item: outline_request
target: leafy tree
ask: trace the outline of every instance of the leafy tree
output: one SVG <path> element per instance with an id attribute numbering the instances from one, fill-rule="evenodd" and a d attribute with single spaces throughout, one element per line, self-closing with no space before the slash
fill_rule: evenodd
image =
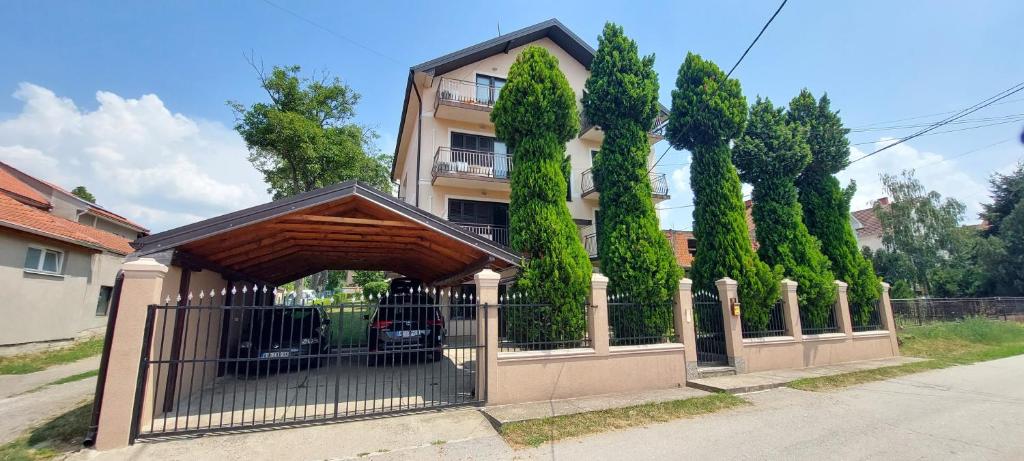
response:
<path id="1" fill-rule="evenodd" d="M 931 274 L 932 295 L 938 297 L 969 297 L 984 296 L 986 289 L 985 285 L 988 277 L 988 271 L 986 267 L 980 260 L 981 255 L 987 252 L 987 247 L 991 242 L 981 236 L 979 231 L 972 227 L 961 227 L 953 230 L 953 242 L 947 256 Z"/>
<path id="2" fill-rule="evenodd" d="M 537 309 L 538 318 L 523 319 L 523 323 L 534 326 L 543 321 L 545 328 L 508 328 L 511 331 L 533 334 L 529 340 L 572 341 L 582 338 L 585 327 L 584 303 L 589 290 L 592 267 L 566 203 L 567 186 L 561 166 L 565 153 L 565 144 L 579 132 L 579 121 L 574 92 L 558 67 L 558 60 L 543 47 L 529 46 L 519 55 L 509 71 L 508 79 L 491 114 L 498 138 L 504 141 L 516 155 L 516 167 L 511 171 L 510 222 L 510 247 L 526 257 L 515 290 L 531 301 L 550 305 L 550 312 L 542 313 Z"/>
<path id="3" fill-rule="evenodd" d="M 612 289 L 629 296 L 630 300 L 652 307 L 643 311 L 643 316 L 614 316 L 611 320 L 616 331 L 633 331 L 643 336 L 658 336 L 672 329 L 671 299 L 682 274 L 668 241 L 661 232 L 652 197 L 652 189 L 647 169 L 647 160 L 650 150 L 647 134 L 658 112 L 658 84 L 653 55 L 640 58 L 634 41 L 625 36 L 622 27 L 606 22 L 591 69 L 583 99 L 583 107 L 588 119 L 601 126 L 605 134 L 601 149 L 595 160 L 594 175 L 600 190 L 601 227 L 598 231 L 601 265 L 610 282 Z"/>
<path id="4" fill-rule="evenodd" d="M 882 174 L 881 179 L 887 195 L 892 198 L 891 205 L 884 207 L 876 203 L 874 210 L 881 222 L 883 230 L 882 242 L 886 249 L 907 258 L 913 270 L 912 282 L 916 288 L 926 295 L 931 295 L 932 275 L 954 249 L 955 233 L 966 206 L 956 199 L 944 199 L 935 191 L 925 191 L 924 187 L 914 176 L 912 170 L 905 170 L 899 175 Z"/>
<path id="5" fill-rule="evenodd" d="M 1002 221 L 997 242 L 992 242 L 986 247 L 988 260 L 994 262 L 987 265 L 992 268 L 987 273 L 994 275 L 995 294 L 1018 296 L 1024 295 L 1024 200 L 1021 200 Z"/>
<path id="6" fill-rule="evenodd" d="M 812 160 L 796 180 L 803 213 L 803 220 L 809 232 L 821 242 L 822 251 L 828 258 L 835 276 L 848 284 L 848 297 L 853 321 L 859 325 L 867 324 L 881 294 L 881 286 L 871 261 L 860 253 L 854 231 L 850 222 L 850 203 L 855 191 L 855 184 L 842 188 L 835 174 L 845 169 L 849 161 L 849 142 L 846 136 L 849 130 L 845 129 L 837 112 L 831 111 L 829 98 L 825 94 L 816 103 L 812 94 L 806 89 L 790 102 L 787 116 L 790 121 L 804 125 L 808 129 L 807 138 Z"/>
<path id="7" fill-rule="evenodd" d="M 1018 164 L 1016 168 L 1012 173 L 1004 175 L 999 173 L 994 173 L 990 179 L 990 186 L 993 202 L 989 204 L 982 204 L 983 211 L 979 216 L 988 223 L 988 228 L 983 231 L 986 236 L 999 235 L 1003 222 L 1024 199 L 1024 162 Z"/>
<path id="8" fill-rule="evenodd" d="M 905 282 L 907 287 L 912 291 L 910 284 L 914 278 L 915 270 L 911 261 L 907 256 L 901 253 L 891 252 L 884 248 L 880 248 L 872 252 L 870 248 L 863 247 L 864 256 L 871 261 L 877 275 L 894 286 L 898 280 Z"/>
<path id="9" fill-rule="evenodd" d="M 691 183 L 694 193 L 694 233 L 697 240 L 697 254 L 692 271 L 696 287 L 711 290 L 715 279 L 727 276 L 738 281 L 739 294 L 745 307 L 742 311 L 763 312 L 778 299 L 782 267 L 770 268 L 757 257 L 750 244 L 739 177 L 731 159 L 729 143 L 743 131 L 747 113 L 747 107 L 738 80 L 725 78 L 725 74 L 712 62 L 703 60 L 699 55 L 689 53 L 680 68 L 672 98 L 672 109 L 668 127 L 668 138 L 675 149 L 688 149 L 692 154 Z"/>
<path id="10" fill-rule="evenodd" d="M 95 196 L 88 191 L 85 186 L 78 186 L 71 190 L 71 194 L 79 198 L 89 202 L 95 204 L 96 202 Z"/>
<path id="11" fill-rule="evenodd" d="M 362 292 L 364 296 L 368 298 L 372 296 L 379 297 L 388 291 L 389 287 L 388 281 L 373 281 L 369 282 L 362 286 Z"/>
<path id="12" fill-rule="evenodd" d="M 358 125 L 352 121 L 360 95 L 336 78 L 300 76 L 301 68 L 297 66 L 274 67 L 269 75 L 257 70 L 261 86 L 271 101 L 255 103 L 248 107 L 238 102 L 228 102 L 236 114 L 236 131 L 242 136 L 249 150 L 249 161 L 263 174 L 269 192 L 277 199 L 327 186 L 344 180 L 359 179 L 383 190 L 390 190 L 388 167 L 390 156 L 377 152 L 373 144 L 376 134 L 372 129 Z"/>
<path id="13" fill-rule="evenodd" d="M 782 266 L 785 274 L 798 282 L 799 305 L 814 328 L 824 326 L 835 303 L 836 293 L 829 260 L 821 251 L 821 243 L 810 235 L 802 220 L 802 210 L 798 200 L 795 179 L 811 161 L 811 153 L 806 141 L 806 128 L 800 124 L 788 122 L 782 108 L 775 108 L 770 101 L 758 98 L 750 110 L 750 116 L 744 134 L 736 143 L 732 157 L 742 180 L 753 185 L 753 214 L 759 246 L 758 255 L 766 264 Z M 760 329 L 767 327 L 769 312 L 765 310 L 754 315 L 750 320 L 753 328 Z"/>
<path id="14" fill-rule="evenodd" d="M 386 281 L 385 273 L 381 271 L 376 271 L 356 270 L 353 275 L 353 283 L 359 286 L 364 286 L 370 282 Z"/>

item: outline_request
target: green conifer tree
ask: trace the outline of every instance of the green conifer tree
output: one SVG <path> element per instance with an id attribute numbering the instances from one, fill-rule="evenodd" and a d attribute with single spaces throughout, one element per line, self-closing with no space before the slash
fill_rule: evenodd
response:
<path id="1" fill-rule="evenodd" d="M 796 180 L 804 222 L 809 232 L 821 242 L 823 253 L 829 258 L 834 275 L 848 284 L 848 297 L 852 318 L 855 325 L 866 325 L 870 320 L 871 312 L 875 309 L 881 294 L 881 286 L 871 261 L 860 252 L 850 219 L 850 203 L 855 190 L 855 183 L 843 189 L 834 175 L 847 167 L 849 160 L 849 142 L 846 137 L 849 130 L 845 129 L 837 112 L 832 112 L 827 94 L 823 96 L 816 102 L 811 92 L 805 89 L 790 102 L 787 117 L 790 121 L 804 125 L 808 129 L 807 138 L 812 158 L 810 163 Z"/>
<path id="2" fill-rule="evenodd" d="M 647 134 L 658 112 L 658 84 L 653 55 L 640 58 L 635 41 L 625 36 L 622 27 L 606 22 L 591 69 L 583 100 L 583 107 L 588 119 L 601 127 L 605 134 L 601 149 L 595 160 L 594 173 L 600 192 L 601 227 L 598 234 L 602 272 L 609 277 L 611 290 L 649 308 L 641 310 L 633 309 L 609 317 L 615 332 L 629 331 L 631 336 L 658 337 L 671 331 L 672 325 L 671 299 L 682 273 L 668 241 L 662 233 L 654 206 L 647 161 L 650 153 L 650 144 Z"/>
<path id="3" fill-rule="evenodd" d="M 775 108 L 769 100 L 758 98 L 751 110 L 745 132 L 735 145 L 732 158 L 742 180 L 753 185 L 753 218 L 756 225 L 756 236 L 759 243 L 758 255 L 766 264 L 782 266 L 785 274 L 798 282 L 799 308 L 814 328 L 826 325 L 829 313 L 834 307 L 836 292 L 829 261 L 821 251 L 821 243 L 811 236 L 803 222 L 795 179 L 811 161 L 811 153 L 806 141 L 807 129 L 800 124 L 788 122 L 782 108 Z M 767 327 L 768 312 L 754 319 L 753 329 Z"/>
<path id="4" fill-rule="evenodd" d="M 511 67 L 508 79 L 491 114 L 497 137 L 506 143 L 515 156 L 516 164 L 511 173 L 510 224 L 510 247 L 524 256 L 523 268 L 515 289 L 531 302 L 544 303 L 550 306 L 548 311 L 535 310 L 517 320 L 507 319 L 517 325 L 508 329 L 521 337 L 517 340 L 534 342 L 543 341 L 569 342 L 581 339 L 585 330 L 585 300 L 589 291 L 592 267 L 566 203 L 567 185 L 561 169 L 567 142 L 579 133 L 579 120 L 574 93 L 563 73 L 559 69 L 557 59 L 542 47 L 530 46 L 521 53 Z"/>
<path id="5" fill-rule="evenodd" d="M 739 177 L 731 159 L 729 143 L 743 131 L 747 113 L 746 103 L 738 81 L 725 78 L 725 74 L 712 62 L 703 60 L 699 55 L 689 53 L 680 68 L 676 83 L 667 137 L 675 148 L 688 150 L 692 153 L 691 184 L 694 194 L 694 233 L 697 240 L 697 252 L 692 271 L 695 286 L 701 289 L 712 289 L 714 280 L 727 276 L 738 281 L 740 297 L 746 317 L 767 309 L 778 299 L 782 267 L 770 268 L 754 254 L 749 238 Z"/>

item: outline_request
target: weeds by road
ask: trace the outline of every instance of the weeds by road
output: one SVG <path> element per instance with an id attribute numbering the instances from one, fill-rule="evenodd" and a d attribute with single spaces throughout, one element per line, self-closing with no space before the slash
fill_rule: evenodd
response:
<path id="1" fill-rule="evenodd" d="M 100 354 L 103 347 L 103 338 L 97 338 L 78 343 L 65 348 L 0 358 L 0 375 L 25 374 L 41 371 L 52 366 L 69 363 Z"/>
<path id="2" fill-rule="evenodd" d="M 673 401 L 645 404 L 621 408 L 595 411 L 509 423 L 502 426 L 500 430 L 502 437 L 511 445 L 518 448 L 538 445 L 548 442 L 586 435 L 707 414 L 747 404 L 745 400 L 730 394 L 715 394 L 707 396 Z"/>
<path id="3" fill-rule="evenodd" d="M 926 361 L 830 376 L 800 379 L 787 384 L 791 388 L 812 391 L 828 391 L 862 383 L 892 378 L 925 371 L 1024 354 L 1024 325 L 1016 323 L 995 321 L 977 318 L 958 322 L 941 323 L 922 326 L 908 327 L 899 334 L 902 355 L 931 359 Z"/>

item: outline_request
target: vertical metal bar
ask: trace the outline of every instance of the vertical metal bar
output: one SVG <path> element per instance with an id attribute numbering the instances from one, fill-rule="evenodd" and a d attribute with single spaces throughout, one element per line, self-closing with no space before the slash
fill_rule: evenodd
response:
<path id="1" fill-rule="evenodd" d="M 137 378 L 132 417 L 130 427 L 129 444 L 133 444 L 140 432 L 139 421 L 141 417 L 146 380 L 149 364 L 150 347 L 152 338 L 155 312 L 155 305 L 148 306 L 143 335 L 142 347 L 140 353 L 139 371 Z"/>
<path id="2" fill-rule="evenodd" d="M 167 319 L 168 311 L 172 308 L 166 305 L 159 309 L 163 312 L 163 318 L 161 322 L 160 340 L 157 358 L 161 362 L 157 364 L 157 369 L 154 378 L 154 382 L 157 386 L 156 390 L 159 391 L 160 383 L 164 383 L 167 381 L 161 380 L 161 373 L 164 369 L 162 362 L 164 360 L 163 347 L 166 341 L 165 335 L 167 327 Z M 157 414 L 157 393 L 154 393 L 151 414 L 154 421 L 151 421 L 151 429 L 155 430 L 155 418 Z M 167 420 L 165 416 L 162 420 L 162 424 L 161 433 L 166 431 Z M 162 392 L 167 392 L 166 387 Z M 161 409 L 164 407 L 161 404 Z"/>
<path id="3" fill-rule="evenodd" d="M 188 294 L 191 275 L 191 271 L 184 267 L 181 271 L 177 305 L 178 309 L 175 309 L 175 317 L 167 379 L 168 379 L 165 392 L 165 398 L 163 412 L 169 412 L 173 407 L 177 376 L 179 355 L 180 356 L 182 319 L 185 311 L 180 308 L 188 303 Z"/>

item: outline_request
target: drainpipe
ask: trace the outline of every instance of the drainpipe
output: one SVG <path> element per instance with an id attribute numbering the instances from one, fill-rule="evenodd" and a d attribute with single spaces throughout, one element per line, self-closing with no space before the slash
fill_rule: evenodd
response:
<path id="1" fill-rule="evenodd" d="M 417 136 L 417 155 L 416 164 L 415 187 L 416 194 L 415 201 L 415 205 L 418 209 L 420 206 L 420 179 L 421 157 L 422 135 L 422 119 L 423 115 L 422 98 L 414 78 L 414 71 L 410 70 L 410 81 L 416 94 L 418 105 Z"/>
<path id="2" fill-rule="evenodd" d="M 91 418 L 89 427 L 83 441 L 83 447 L 90 448 L 95 444 L 104 392 L 112 340 L 114 333 L 119 305 L 120 294 L 124 278 L 123 272 L 119 271 L 116 276 L 112 294 L 111 306 L 107 313 L 108 316 L 103 348 L 99 367 Z"/>

